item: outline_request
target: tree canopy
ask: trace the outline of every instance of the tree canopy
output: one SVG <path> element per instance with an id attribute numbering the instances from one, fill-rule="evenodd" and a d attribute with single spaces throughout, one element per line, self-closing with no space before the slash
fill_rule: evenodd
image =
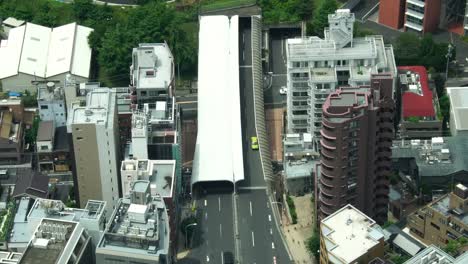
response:
<path id="1" fill-rule="evenodd" d="M 315 0 L 259 0 L 259 4 L 262 8 L 263 15 L 263 19 L 265 23 L 269 23 L 294 22 L 298 22 L 302 20 L 309 20 L 313 14 L 314 4 Z"/>
<path id="2" fill-rule="evenodd" d="M 333 13 L 337 10 L 339 6 L 337 1 L 335 0 L 320 0 L 318 4 L 316 9 L 314 10 L 313 17 L 311 22 L 311 26 L 308 28 L 310 29 L 308 33 L 322 37 L 323 37 L 324 33 L 323 32 L 324 28 L 328 26 L 328 15 Z"/>

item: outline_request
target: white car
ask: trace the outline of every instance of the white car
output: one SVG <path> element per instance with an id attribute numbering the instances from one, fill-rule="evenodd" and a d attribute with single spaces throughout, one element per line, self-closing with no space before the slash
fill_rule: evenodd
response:
<path id="1" fill-rule="evenodd" d="M 284 86 L 280 88 L 279 93 L 283 95 L 286 95 L 287 93 L 287 87 Z"/>

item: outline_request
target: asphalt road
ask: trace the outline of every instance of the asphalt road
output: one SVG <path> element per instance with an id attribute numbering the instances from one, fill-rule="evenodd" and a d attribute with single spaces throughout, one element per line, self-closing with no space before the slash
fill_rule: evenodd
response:
<path id="1" fill-rule="evenodd" d="M 240 81 L 241 111 L 242 133 L 243 138 L 244 168 L 245 180 L 237 185 L 238 189 L 237 208 L 237 216 L 239 235 L 241 263 L 252 264 L 261 264 L 274 263 L 275 258 L 277 263 L 291 263 L 288 259 L 286 251 L 280 236 L 279 231 L 276 227 L 271 209 L 269 205 L 266 189 L 266 185 L 262 169 L 259 151 L 251 149 L 250 137 L 256 135 L 254 108 L 254 103 L 252 71 L 252 58 L 245 54 L 252 53 L 251 44 L 251 32 L 249 23 L 240 23 L 240 36 L 239 51 L 240 57 L 239 61 L 240 69 L 239 75 Z"/>

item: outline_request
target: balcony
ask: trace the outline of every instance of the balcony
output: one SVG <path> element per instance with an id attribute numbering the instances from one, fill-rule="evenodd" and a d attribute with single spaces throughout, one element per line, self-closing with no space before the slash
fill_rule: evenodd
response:
<path id="1" fill-rule="evenodd" d="M 421 7 L 425 7 L 425 3 L 424 1 L 416 0 L 407 0 L 407 4 L 408 3 Z"/>
<path id="2" fill-rule="evenodd" d="M 336 140 L 336 137 L 328 135 L 324 130 L 320 130 L 320 134 L 323 135 L 321 136 L 329 140 Z"/>
<path id="3" fill-rule="evenodd" d="M 320 203 L 324 204 L 330 207 L 333 207 L 333 203 L 332 203 L 329 198 L 327 202 L 327 199 L 321 194 L 320 193 L 319 199 Z"/>
<path id="4" fill-rule="evenodd" d="M 420 20 L 423 20 L 424 16 L 424 14 L 422 13 L 420 13 L 410 9 L 407 9 L 405 13 L 408 17 L 408 15 L 416 18 Z"/>
<path id="5" fill-rule="evenodd" d="M 407 21 L 406 21 L 404 25 L 406 26 L 404 27 L 408 27 L 417 31 L 422 32 L 423 28 L 422 25 L 418 25 L 418 24 Z"/>
<path id="6" fill-rule="evenodd" d="M 336 150 L 336 147 L 332 146 L 328 144 L 322 139 L 320 141 L 321 146 L 329 150 Z"/>

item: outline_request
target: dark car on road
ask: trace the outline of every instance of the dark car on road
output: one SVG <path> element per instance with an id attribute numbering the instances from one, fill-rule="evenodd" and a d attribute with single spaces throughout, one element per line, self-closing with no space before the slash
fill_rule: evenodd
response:
<path id="1" fill-rule="evenodd" d="M 221 264 L 234 264 L 234 257 L 232 253 L 230 252 L 223 252 L 223 263 Z"/>

